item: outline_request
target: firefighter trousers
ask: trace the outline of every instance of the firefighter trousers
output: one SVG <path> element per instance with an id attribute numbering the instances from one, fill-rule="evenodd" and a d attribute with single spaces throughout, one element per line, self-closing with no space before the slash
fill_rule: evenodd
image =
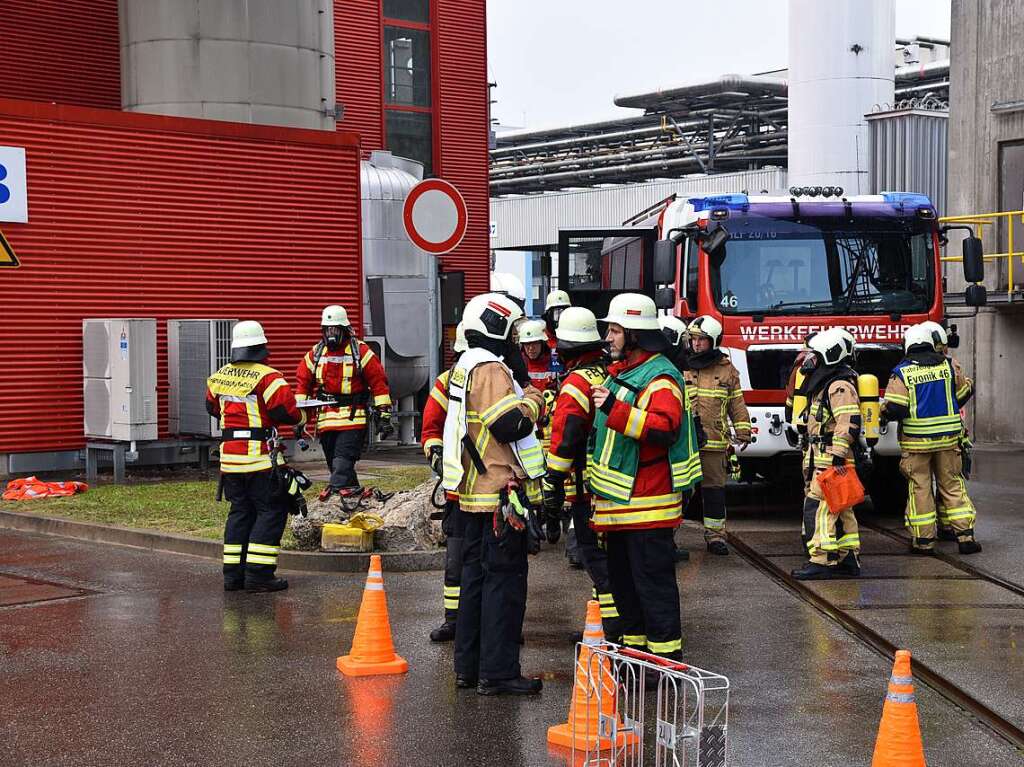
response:
<path id="1" fill-rule="evenodd" d="M 700 450 L 700 459 L 703 478 L 701 484 L 704 537 L 706 541 L 724 540 L 726 528 L 726 503 L 725 488 L 728 471 L 728 452 L 723 450 Z"/>
<path id="2" fill-rule="evenodd" d="M 328 431 L 319 433 L 319 438 L 325 457 L 327 466 L 331 473 L 329 481 L 330 486 L 336 488 L 344 488 L 357 487 L 359 484 L 356 472 L 356 464 L 361 455 L 366 432 L 366 428 Z"/>
<path id="3" fill-rule="evenodd" d="M 672 528 L 609 531 L 606 536 L 609 577 L 624 645 L 676 659 L 681 658 L 682 642 L 679 594 L 675 569 L 675 546 Z"/>
<path id="4" fill-rule="evenodd" d="M 446 623 L 455 623 L 457 618 L 460 595 L 460 590 L 463 562 L 464 539 L 457 529 L 456 518 L 459 509 L 457 501 L 447 500 L 441 527 L 446 539 L 446 550 L 443 593 L 444 614 Z"/>
<path id="5" fill-rule="evenodd" d="M 843 509 L 839 514 L 833 514 L 825 501 L 809 495 L 805 498 L 803 513 L 803 537 L 808 553 L 810 561 L 820 565 L 833 566 L 837 564 L 849 553 L 858 554 L 860 547 L 859 530 L 855 514 L 852 508 Z"/>
<path id="6" fill-rule="evenodd" d="M 924 550 L 934 549 L 936 536 L 936 521 L 952 528 L 958 540 L 962 542 L 974 540 L 975 509 L 967 493 L 963 474 L 962 457 L 959 447 L 928 452 L 903 452 L 900 463 L 901 471 L 908 481 L 908 498 L 905 516 L 906 525 L 913 537 L 913 547 Z M 938 496 L 938 513 L 936 507 L 936 499 L 933 493 L 933 478 Z"/>
<path id="7" fill-rule="evenodd" d="M 460 509 L 456 515 L 456 531 L 463 534 L 463 563 L 454 652 L 455 673 L 474 679 L 497 680 L 515 679 L 521 676 L 519 639 L 521 635 L 526 608 L 528 565 L 525 533 L 506 528 L 500 539 L 495 536 L 492 513 L 467 513 Z"/>
<path id="8" fill-rule="evenodd" d="M 234 584 L 273 579 L 276 568 L 281 537 L 287 520 L 287 509 L 272 500 L 271 470 L 248 473 L 223 473 L 223 495 L 230 503 L 230 510 L 226 521 L 224 535 L 223 569 L 225 581 Z"/>
<path id="9" fill-rule="evenodd" d="M 573 527 L 576 532 L 577 548 L 580 559 L 592 583 L 593 588 L 592 595 L 600 604 L 604 634 L 607 639 L 615 642 L 620 635 L 618 613 L 612 592 L 609 574 L 607 552 L 600 542 L 597 534 L 590 526 L 591 511 L 589 500 L 573 503 L 571 510 Z"/>

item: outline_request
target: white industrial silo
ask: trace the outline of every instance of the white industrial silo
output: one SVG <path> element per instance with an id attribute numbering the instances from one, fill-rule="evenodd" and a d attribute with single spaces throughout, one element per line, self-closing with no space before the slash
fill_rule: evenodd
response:
<path id="1" fill-rule="evenodd" d="M 870 132 L 864 116 L 876 106 L 892 105 L 894 98 L 894 50 L 895 31 L 894 0 L 789 0 L 788 176 L 790 185 L 839 185 L 849 194 L 870 193 Z"/>

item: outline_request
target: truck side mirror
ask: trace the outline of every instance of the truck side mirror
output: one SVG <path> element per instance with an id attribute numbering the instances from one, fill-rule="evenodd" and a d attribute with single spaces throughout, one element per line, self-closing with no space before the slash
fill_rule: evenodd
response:
<path id="1" fill-rule="evenodd" d="M 947 334 L 947 346 L 951 349 L 955 349 L 959 347 L 960 342 L 960 338 L 958 334 L 958 329 L 956 324 L 950 324 Z"/>
<path id="2" fill-rule="evenodd" d="M 654 297 L 656 308 L 664 310 L 673 310 L 675 307 L 676 296 L 674 287 L 664 287 L 657 290 Z"/>
<path id="3" fill-rule="evenodd" d="M 984 281 L 984 269 L 983 248 L 982 241 L 977 237 L 972 235 L 964 239 L 962 243 L 963 263 L 964 276 L 967 282 L 978 283 Z"/>
<path id="4" fill-rule="evenodd" d="M 967 306 L 976 307 L 981 307 L 987 305 L 987 290 L 984 285 L 976 284 L 972 284 L 967 286 L 965 293 L 965 301 Z"/>
<path id="5" fill-rule="evenodd" d="M 677 244 L 672 238 L 656 241 L 654 252 L 654 283 L 675 285 L 677 266 Z"/>
<path id="6" fill-rule="evenodd" d="M 731 237 L 727 229 L 721 223 L 715 229 L 709 232 L 705 233 L 702 239 L 702 246 L 705 252 L 709 254 L 714 254 L 722 248 Z"/>

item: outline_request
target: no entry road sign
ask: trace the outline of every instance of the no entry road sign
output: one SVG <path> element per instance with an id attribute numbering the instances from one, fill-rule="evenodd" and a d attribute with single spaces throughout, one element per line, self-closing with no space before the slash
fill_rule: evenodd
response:
<path id="1" fill-rule="evenodd" d="M 422 181 L 411 190 L 404 203 L 403 215 L 405 228 L 411 241 L 420 248 L 432 254 L 443 254 L 449 252 L 459 245 L 466 232 L 468 218 L 466 204 L 461 194 L 455 186 L 444 180 L 435 178 Z"/>

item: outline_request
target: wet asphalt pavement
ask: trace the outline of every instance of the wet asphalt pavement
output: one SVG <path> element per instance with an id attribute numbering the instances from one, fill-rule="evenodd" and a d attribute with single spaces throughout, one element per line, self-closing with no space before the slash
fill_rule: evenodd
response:
<path id="1" fill-rule="evenodd" d="M 454 687 L 450 645 L 431 645 L 426 635 L 441 617 L 441 573 L 384 573 L 396 648 L 411 664 L 407 676 L 346 679 L 335 670 L 335 658 L 349 649 L 363 584 L 362 576 L 293 573 L 289 591 L 267 595 L 221 592 L 217 564 L 201 559 L 0 531 L 0 577 L 48 581 L 47 601 L 0 607 L 0 765 L 352 765 L 371 767 L 383 765 L 563 765 L 567 757 L 547 749 L 546 728 L 566 719 L 573 661 L 569 633 L 581 630 L 589 587 L 583 573 L 566 569 L 559 545 L 532 559 L 523 671 L 545 678 L 545 692 L 533 699 L 482 698 Z M 869 764 L 891 663 L 733 553 L 730 557 L 705 557 L 699 531 L 689 526 L 680 534 L 693 559 L 678 568 L 688 662 L 730 677 L 730 765 L 856 765 Z M 1024 724 L 1024 599 L 967 575 L 943 562 L 903 557 L 900 545 L 878 533 L 865 532 L 864 580 L 815 586 L 862 621 L 909 649 L 1019 725 Z M 1024 455 L 984 451 L 969 490 L 982 511 L 977 530 L 986 550 L 969 561 L 1012 581 L 1024 582 L 1018 549 L 1024 522 L 1017 512 L 1024 492 L 1017 481 Z M 937 765 L 1021 765 L 1024 756 L 930 690 L 919 686 L 917 698 L 928 762 Z M 758 502 L 732 509 L 733 531 L 787 568 L 799 562 L 798 513 L 757 491 L 740 491 L 730 499 Z M 899 519 L 875 520 L 898 529 Z"/>

